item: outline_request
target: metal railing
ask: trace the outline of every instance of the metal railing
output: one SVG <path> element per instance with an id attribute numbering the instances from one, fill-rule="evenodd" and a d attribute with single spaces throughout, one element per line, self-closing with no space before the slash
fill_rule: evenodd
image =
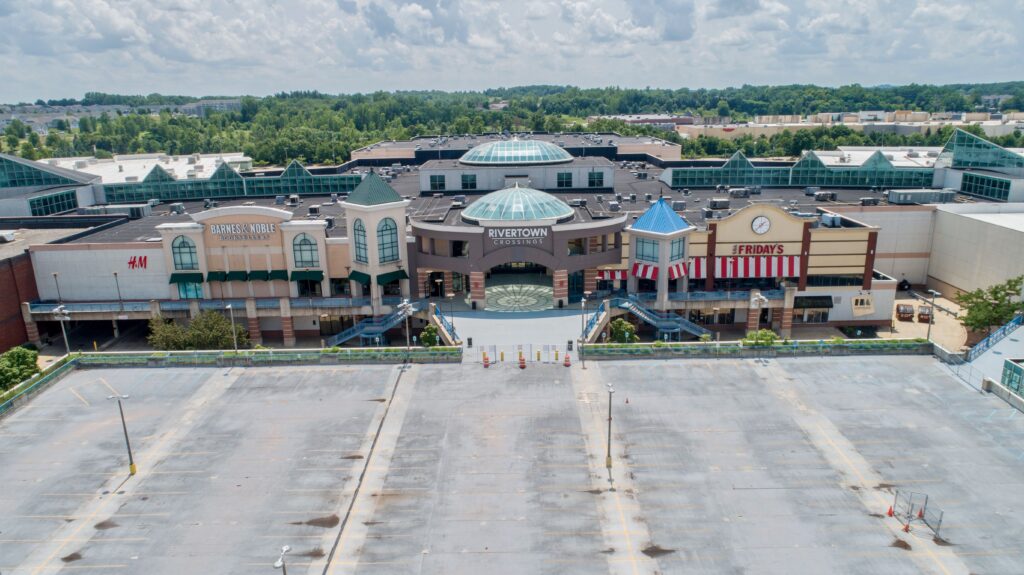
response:
<path id="1" fill-rule="evenodd" d="M 370 298 L 290 298 L 290 305 L 295 308 L 302 309 L 327 308 L 344 308 L 370 306 Z"/>
<path id="2" fill-rule="evenodd" d="M 740 291 L 714 291 L 674 292 L 669 294 L 667 298 L 671 301 L 707 301 L 711 300 L 738 301 L 749 300 L 751 296 L 751 291 L 738 290 Z M 769 300 L 780 300 L 785 298 L 785 290 L 764 290 L 759 293 Z"/>
<path id="3" fill-rule="evenodd" d="M 150 303 L 147 301 L 124 301 L 119 302 L 76 303 L 68 302 L 61 304 L 54 302 L 35 302 L 29 304 L 29 309 L 31 313 L 52 313 L 54 309 L 59 305 L 64 305 L 67 310 L 71 313 L 82 312 L 117 312 L 121 311 L 130 312 L 146 312 L 150 311 Z"/>
<path id="4" fill-rule="evenodd" d="M 683 331 L 699 336 L 713 332 L 676 314 L 669 312 L 659 312 L 645 307 L 632 298 L 610 300 L 610 305 L 616 306 L 629 311 L 647 323 L 666 333 L 675 333 Z"/>
<path id="5" fill-rule="evenodd" d="M 45 371 L 20 384 L 20 389 L 11 397 L 0 404 L 0 417 L 25 402 L 33 396 L 41 391 L 70 371 L 75 368 L 75 361 L 64 356 L 57 361 L 57 367 Z"/>
<path id="6" fill-rule="evenodd" d="M 933 347 L 930 343 L 916 340 L 880 340 L 850 340 L 839 342 L 819 340 L 802 340 L 785 343 L 778 342 L 771 346 L 749 345 L 739 341 L 719 342 L 662 342 L 627 344 L 586 344 L 585 352 L 588 359 L 697 358 L 755 358 L 778 357 L 874 355 L 930 355 Z"/>
<path id="7" fill-rule="evenodd" d="M 381 318 L 368 318 L 363 320 L 351 327 L 331 337 L 326 340 L 328 347 L 333 347 L 357 337 L 365 339 L 377 337 L 398 324 L 406 318 L 406 310 L 399 309 Z M 425 304 L 425 298 L 412 302 L 408 313 L 414 313 L 422 308 Z"/>
<path id="8" fill-rule="evenodd" d="M 599 321 L 601 316 L 606 312 L 605 303 L 603 300 L 594 311 L 593 315 L 589 319 L 586 324 L 583 332 L 581 335 L 584 341 L 589 341 L 589 334 L 592 332 Z"/>
<path id="9" fill-rule="evenodd" d="M 435 305 L 434 310 L 434 315 L 448 333 L 452 339 L 452 341 L 460 341 L 451 321 L 442 313 L 439 306 Z"/>
<path id="10" fill-rule="evenodd" d="M 225 310 L 229 304 L 232 306 L 233 310 L 240 310 L 244 312 L 245 308 L 245 299 L 227 299 L 223 300 L 200 300 L 200 310 Z"/>
<path id="11" fill-rule="evenodd" d="M 1020 327 L 1024 321 L 1024 314 L 1018 313 L 1007 323 L 973 346 L 967 353 L 966 359 L 968 362 L 972 361 Z"/>

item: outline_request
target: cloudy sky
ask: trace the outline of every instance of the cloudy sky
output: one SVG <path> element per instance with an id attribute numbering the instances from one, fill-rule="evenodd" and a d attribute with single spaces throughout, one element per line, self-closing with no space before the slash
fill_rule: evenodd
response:
<path id="1" fill-rule="evenodd" d="M 720 87 L 745 84 L 813 83 L 822 85 L 981 82 L 1024 79 L 1024 0 L 244 0 L 0 0 L 0 102 L 83 96 L 84 92 L 258 95 L 309 88 L 333 93 L 404 89 L 455 90 L 544 83 L 585 86 Z"/>

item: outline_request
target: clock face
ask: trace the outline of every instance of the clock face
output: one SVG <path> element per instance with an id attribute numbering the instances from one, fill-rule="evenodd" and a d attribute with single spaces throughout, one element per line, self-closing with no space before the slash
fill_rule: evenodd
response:
<path id="1" fill-rule="evenodd" d="M 754 218 L 751 225 L 752 230 L 757 234 L 761 235 L 766 233 L 770 230 L 771 224 L 770 220 L 764 216 L 759 216 Z"/>

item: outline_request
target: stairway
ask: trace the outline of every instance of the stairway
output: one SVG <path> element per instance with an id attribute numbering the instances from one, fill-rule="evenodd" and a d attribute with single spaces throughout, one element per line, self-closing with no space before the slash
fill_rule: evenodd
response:
<path id="1" fill-rule="evenodd" d="M 360 337 L 363 345 L 373 345 L 377 337 L 382 337 L 384 333 L 401 323 L 406 318 L 406 314 L 416 313 L 423 305 L 421 301 L 410 302 L 410 308 L 406 310 L 399 309 L 386 316 L 378 318 L 366 318 L 355 325 L 325 340 L 326 346 L 331 347 L 340 345 L 356 337 Z"/>
<path id="2" fill-rule="evenodd" d="M 712 334 L 711 331 L 676 314 L 669 312 L 661 312 L 647 308 L 634 299 L 628 298 L 617 298 L 610 301 L 612 306 L 626 310 L 646 323 L 653 326 L 661 333 L 676 333 L 685 332 L 699 337 L 705 334 Z"/>

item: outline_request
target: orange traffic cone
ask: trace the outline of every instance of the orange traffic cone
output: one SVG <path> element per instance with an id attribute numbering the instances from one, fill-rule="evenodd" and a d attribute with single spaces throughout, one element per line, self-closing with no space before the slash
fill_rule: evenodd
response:
<path id="1" fill-rule="evenodd" d="M 625 400 L 625 404 L 629 405 L 629 400 L 628 395 Z"/>
<path id="2" fill-rule="evenodd" d="M 893 506 L 890 505 L 888 508 L 887 512 L 887 516 L 889 517 L 893 517 L 894 515 L 894 511 Z"/>
<path id="3" fill-rule="evenodd" d="M 917 518 L 922 520 L 924 519 L 924 515 L 923 508 L 919 509 L 917 517 Z"/>
<path id="4" fill-rule="evenodd" d="M 903 530 L 905 532 L 910 532 L 910 526 L 909 522 L 904 525 Z"/>
<path id="5" fill-rule="evenodd" d="M 564 361 L 563 363 L 564 367 L 571 367 L 570 354 L 566 353 L 564 357 Z"/>
<path id="6" fill-rule="evenodd" d="M 490 364 L 489 359 L 486 353 L 485 353 L 483 357 L 483 367 L 488 368 Z"/>

